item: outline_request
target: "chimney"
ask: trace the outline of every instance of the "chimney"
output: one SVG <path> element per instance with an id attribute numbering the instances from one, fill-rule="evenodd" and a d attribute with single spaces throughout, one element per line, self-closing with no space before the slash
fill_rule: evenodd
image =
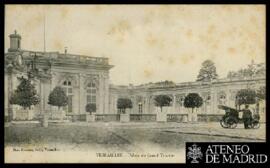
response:
<path id="1" fill-rule="evenodd" d="M 21 37 L 18 33 L 17 35 L 17 31 L 15 29 L 14 34 L 9 35 L 10 39 L 10 49 L 9 47 L 8 52 L 15 52 L 20 50 L 21 48 Z"/>

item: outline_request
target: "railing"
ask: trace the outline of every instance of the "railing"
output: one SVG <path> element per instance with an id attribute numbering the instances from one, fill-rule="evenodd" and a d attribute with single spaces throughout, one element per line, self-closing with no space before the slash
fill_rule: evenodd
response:
<path id="1" fill-rule="evenodd" d="M 120 121 L 120 114 L 96 114 L 95 117 L 95 121 L 103 121 L 107 122 L 114 121 Z"/>
<path id="2" fill-rule="evenodd" d="M 156 120 L 156 114 L 130 114 L 130 121 L 139 122 L 155 122 Z"/>
<path id="3" fill-rule="evenodd" d="M 185 116 L 187 120 L 188 114 L 167 114 L 167 122 L 182 122 L 186 119 L 184 119 Z"/>

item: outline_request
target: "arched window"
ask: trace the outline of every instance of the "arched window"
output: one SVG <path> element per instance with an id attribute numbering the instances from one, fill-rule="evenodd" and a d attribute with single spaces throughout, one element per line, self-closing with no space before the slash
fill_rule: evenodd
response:
<path id="1" fill-rule="evenodd" d="M 92 104 L 96 104 L 96 84 L 94 82 L 90 82 L 89 84 L 88 82 L 87 89 L 87 104 L 91 103 Z"/>
<path id="2" fill-rule="evenodd" d="M 64 106 L 64 110 L 68 112 L 72 112 L 72 101 L 73 93 L 71 81 L 65 80 L 67 81 L 64 81 L 62 85 L 63 85 L 63 88 L 68 98 L 68 104 L 65 108 Z"/>

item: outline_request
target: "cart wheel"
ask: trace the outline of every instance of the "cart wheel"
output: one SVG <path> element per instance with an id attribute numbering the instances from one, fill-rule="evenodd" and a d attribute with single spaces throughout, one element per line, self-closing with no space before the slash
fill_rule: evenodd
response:
<path id="1" fill-rule="evenodd" d="M 255 129 L 261 128 L 260 127 L 260 123 L 256 121 L 254 122 L 253 122 L 251 127 Z"/>
<path id="2" fill-rule="evenodd" d="M 237 127 L 237 121 L 235 119 L 231 118 L 226 118 L 225 121 L 226 125 L 227 123 L 228 128 L 229 128 L 233 129 Z"/>
<path id="3" fill-rule="evenodd" d="M 220 120 L 220 125 L 224 128 L 228 128 L 228 126 L 225 122 L 224 120 Z"/>
<path id="4" fill-rule="evenodd" d="M 231 125 L 230 123 L 229 128 L 233 129 L 237 127 L 237 123 L 235 122 L 231 123 Z"/>

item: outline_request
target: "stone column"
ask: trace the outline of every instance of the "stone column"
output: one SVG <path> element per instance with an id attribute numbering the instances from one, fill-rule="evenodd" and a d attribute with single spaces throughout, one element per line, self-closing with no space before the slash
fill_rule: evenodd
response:
<path id="1" fill-rule="evenodd" d="M 227 106 L 231 106 L 230 101 L 230 97 L 231 97 L 229 89 L 227 89 L 226 94 L 226 104 Z"/>
<path id="2" fill-rule="evenodd" d="M 146 104 L 147 101 L 145 97 L 146 96 L 143 96 L 142 101 L 142 112 L 143 114 L 146 113 L 146 106 L 147 102 Z"/>
<path id="3" fill-rule="evenodd" d="M 110 94 L 109 97 L 109 112 L 112 114 L 116 114 L 117 112 L 116 101 L 117 101 L 114 94 Z"/>
<path id="4" fill-rule="evenodd" d="M 39 84 L 40 89 L 39 87 L 40 93 L 39 92 L 40 97 L 40 110 L 39 114 L 43 114 L 45 109 L 44 106 L 44 97 L 45 99 L 44 94 L 44 90 L 42 89 L 44 89 L 43 85 L 43 81 L 44 80 L 40 79 Z"/>
<path id="5" fill-rule="evenodd" d="M 104 92 L 103 79 L 103 75 L 101 74 L 99 74 L 99 90 L 98 88 L 99 92 L 98 90 L 99 94 L 98 92 L 99 96 L 98 105 L 98 109 L 97 113 L 99 114 L 103 114 L 104 113 L 103 111 L 104 99 L 103 101 L 104 96 Z"/>
<path id="6" fill-rule="evenodd" d="M 213 107 L 213 111 L 212 109 L 211 114 L 216 113 L 214 114 L 218 113 L 218 106 L 217 108 L 218 102 L 218 94 L 216 90 L 214 92 L 213 102 L 214 100 Z"/>
<path id="7" fill-rule="evenodd" d="M 76 86 L 74 86 L 73 89 L 72 104 L 72 113 L 74 114 L 78 114 L 80 113 L 79 108 L 80 110 L 80 100 L 79 102 L 80 97 L 79 92 L 80 92 L 79 89 L 81 89 Z"/>
<path id="8" fill-rule="evenodd" d="M 113 98 L 109 93 L 109 113 L 113 114 L 114 113 L 113 106 Z"/>
<path id="9" fill-rule="evenodd" d="M 214 112 L 215 108 L 214 106 L 216 105 L 216 94 L 214 88 L 212 88 L 213 86 L 211 88 L 211 103 L 210 101 L 211 105 L 211 106 L 210 110 L 211 109 L 208 113 L 208 114 L 212 114 L 217 112 Z"/>
<path id="10" fill-rule="evenodd" d="M 149 112 L 150 114 L 155 113 L 155 111 L 153 107 L 153 104 L 151 104 L 152 102 L 152 96 L 149 96 L 149 108 L 148 106 Z"/>
<path id="11" fill-rule="evenodd" d="M 130 114 L 138 113 L 138 111 L 136 111 L 136 109 L 138 106 L 138 104 L 136 104 L 136 98 L 132 96 L 131 95 L 130 99 L 132 103 L 132 108 L 129 109 L 129 113 L 130 111 L 129 115 Z"/>
<path id="12" fill-rule="evenodd" d="M 106 114 L 111 113 L 109 110 L 109 79 L 108 79 L 109 77 L 107 73 L 104 77 L 104 113 Z"/>
<path id="13" fill-rule="evenodd" d="M 50 80 L 44 79 L 43 79 L 39 82 L 41 82 L 40 96 L 41 100 L 41 109 L 42 109 L 40 113 L 42 115 L 39 117 L 42 117 L 41 122 L 42 126 L 47 127 L 48 125 L 48 113 L 50 109 L 49 108 L 50 105 L 48 103 L 49 100 L 48 100 L 50 92 L 51 92 L 50 86 L 50 82 L 51 78 Z"/>
<path id="14" fill-rule="evenodd" d="M 143 103 L 144 108 L 143 112 L 144 114 L 149 113 L 149 98 L 150 97 L 146 96 L 144 98 L 144 105 Z"/>
<path id="15" fill-rule="evenodd" d="M 8 81 L 8 89 L 7 98 L 5 98 L 7 101 L 8 113 L 8 117 L 9 119 L 7 120 L 12 121 L 10 120 L 14 119 L 12 106 L 9 102 L 9 100 L 11 96 L 13 89 L 13 85 L 12 87 L 13 83 L 12 78 L 12 74 L 10 74 L 12 73 L 8 74 L 7 83 Z"/>
<path id="16" fill-rule="evenodd" d="M 86 113 L 85 112 L 85 106 L 84 108 L 85 104 L 83 100 L 85 99 L 85 98 L 83 93 L 85 92 L 84 79 L 84 75 L 80 73 L 79 76 L 79 92 L 78 90 L 79 97 L 78 102 L 79 100 L 79 109 L 78 109 L 80 114 Z"/>
<path id="17" fill-rule="evenodd" d="M 233 97 L 234 95 L 234 94 L 232 90 L 229 92 L 229 106 L 233 107 L 234 109 L 235 107 L 235 103 L 234 105 L 235 101 Z"/>
<path id="18" fill-rule="evenodd" d="M 50 104 L 49 106 L 48 101 L 49 95 L 51 91 L 51 82 L 49 81 L 45 82 L 44 80 L 43 87 L 43 95 L 44 105 L 43 103 L 44 107 L 44 112 L 49 111 L 50 111 Z"/>
<path id="19" fill-rule="evenodd" d="M 4 104 L 5 112 L 5 116 L 9 116 L 8 115 L 7 111 L 8 113 L 9 102 L 9 91 L 8 78 L 8 74 L 5 73 L 4 80 L 4 97 L 5 101 L 4 99 L 5 103 L 4 101 L 5 106 Z"/>
<path id="20" fill-rule="evenodd" d="M 15 90 L 17 86 L 17 79 L 18 81 L 17 76 L 15 73 L 11 73 L 13 74 L 10 74 L 10 84 L 9 82 L 10 86 L 10 92 L 11 94 L 14 90 L 15 92 Z M 10 105 L 11 110 L 10 115 L 11 113 L 11 119 L 16 119 L 16 117 L 17 105 Z"/>
<path id="21" fill-rule="evenodd" d="M 118 111 L 117 110 L 117 100 L 118 98 L 115 94 L 114 99 L 114 111 L 116 115 Z"/>
<path id="22" fill-rule="evenodd" d="M 57 80 L 57 74 L 53 72 L 51 74 L 50 88 L 50 92 L 56 87 L 58 83 L 57 84 L 58 80 L 57 82 L 58 78 Z M 49 108 L 48 113 L 50 113 L 46 115 L 52 116 L 54 108 L 53 106 L 49 105 Z"/>
<path id="23" fill-rule="evenodd" d="M 176 113 L 177 109 L 176 108 L 176 102 L 177 104 L 176 100 L 176 96 L 177 95 L 173 94 L 173 113 Z"/>

